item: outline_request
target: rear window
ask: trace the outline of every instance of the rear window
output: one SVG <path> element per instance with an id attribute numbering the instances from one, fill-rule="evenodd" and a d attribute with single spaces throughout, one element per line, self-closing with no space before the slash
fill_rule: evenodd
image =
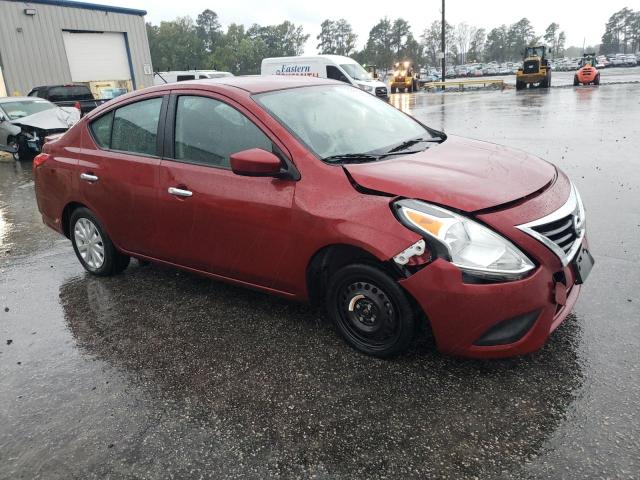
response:
<path id="1" fill-rule="evenodd" d="M 114 115 L 113 111 L 105 115 L 92 122 L 90 127 L 94 138 L 96 142 L 100 147 L 105 148 L 110 148 L 112 125 Z"/>
<path id="2" fill-rule="evenodd" d="M 162 103 L 162 98 L 155 98 L 141 101 L 118 108 L 115 112 L 112 126 L 111 141 L 111 148 L 115 150 L 157 156 L 157 133 L 161 107 Z"/>
<path id="3" fill-rule="evenodd" d="M 48 96 L 49 100 L 53 102 L 67 101 L 90 100 L 94 99 L 92 94 L 88 87 L 79 85 L 81 86 L 65 86 L 53 87 L 49 89 Z"/>

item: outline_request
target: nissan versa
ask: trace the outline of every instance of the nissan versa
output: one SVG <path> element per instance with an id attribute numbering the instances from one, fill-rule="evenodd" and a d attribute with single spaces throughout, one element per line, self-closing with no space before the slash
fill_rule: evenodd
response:
<path id="1" fill-rule="evenodd" d="M 341 336 L 356 349 L 381 358 L 397 354 L 409 347 L 419 322 L 428 322 L 440 352 L 475 357 L 504 357 L 538 350 L 569 313 L 593 264 L 585 235 L 585 214 L 579 193 L 567 176 L 553 165 L 528 154 L 497 145 L 447 135 L 434 130 L 359 89 L 336 81 L 310 78 L 241 77 L 163 85 L 125 95 L 94 110 L 63 135 L 50 139 L 33 164 L 38 207 L 46 224 L 70 238 L 79 261 L 88 272 L 102 276 L 123 272 L 132 257 L 170 265 L 289 298 L 323 303 Z"/>

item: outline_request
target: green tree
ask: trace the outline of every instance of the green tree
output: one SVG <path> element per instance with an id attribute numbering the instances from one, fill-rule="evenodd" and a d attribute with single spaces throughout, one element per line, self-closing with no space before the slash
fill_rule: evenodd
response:
<path id="1" fill-rule="evenodd" d="M 442 48 L 441 43 L 441 21 L 434 21 L 420 36 L 426 63 L 432 66 L 439 67 L 440 65 L 440 60 L 436 57 Z M 448 52 L 450 52 L 455 38 L 453 26 L 446 22 L 445 33 L 445 41 Z"/>
<path id="2" fill-rule="evenodd" d="M 601 53 L 622 53 L 633 52 L 640 48 L 640 12 L 635 12 L 628 8 L 623 8 L 610 17 L 605 26 L 605 32 L 602 38 Z"/>
<path id="3" fill-rule="evenodd" d="M 319 34 L 316 38 L 318 41 L 317 47 L 319 54 L 334 54 L 336 50 L 336 22 L 326 19 L 321 24 L 321 30 Z"/>
<path id="4" fill-rule="evenodd" d="M 319 42 L 317 46 L 319 53 L 324 54 L 334 54 L 348 56 L 354 53 L 357 36 L 353 31 L 351 26 L 345 19 L 341 19 L 334 21 L 327 19 L 322 22 L 321 27 L 321 31 L 317 38 Z"/>
<path id="5" fill-rule="evenodd" d="M 471 38 L 467 55 L 467 60 L 473 62 L 477 62 L 481 60 L 484 56 L 485 45 L 487 36 L 484 28 L 478 28 L 472 27 Z"/>
<path id="6" fill-rule="evenodd" d="M 564 54 L 566 40 L 566 36 L 564 31 L 563 31 L 559 33 L 557 41 L 556 50 L 556 55 L 559 56 L 565 55 Z"/>
<path id="7" fill-rule="evenodd" d="M 375 64 L 382 68 L 386 68 L 392 65 L 393 60 L 392 43 L 392 25 L 389 19 L 385 17 L 378 22 L 370 31 L 366 46 L 366 55 L 369 63 Z"/>
<path id="8" fill-rule="evenodd" d="M 404 50 L 408 39 L 411 35 L 411 31 L 409 23 L 405 20 L 401 18 L 397 18 L 393 23 L 391 27 L 391 38 L 390 47 L 396 59 L 400 60 L 400 57 Z"/>
<path id="9" fill-rule="evenodd" d="M 207 9 L 198 15 L 196 22 L 196 28 L 198 36 L 202 41 L 207 51 L 211 53 L 222 36 L 222 31 L 220 23 L 218 19 L 218 15 L 210 9 Z"/>
<path id="10" fill-rule="evenodd" d="M 336 48 L 335 53 L 339 55 L 349 56 L 354 52 L 357 36 L 353 31 L 351 24 L 344 19 L 339 19 L 335 24 L 335 40 Z"/>
<path id="11" fill-rule="evenodd" d="M 506 52 L 505 59 L 515 59 L 520 57 L 526 46 L 533 45 L 539 41 L 539 37 L 536 37 L 534 29 L 530 21 L 527 18 L 523 18 L 510 26 L 507 32 Z"/>
<path id="12" fill-rule="evenodd" d="M 508 42 L 508 30 L 506 25 L 502 25 L 499 27 L 495 28 L 490 31 L 486 38 L 485 55 L 485 60 L 495 60 L 499 62 L 504 62 L 510 54 L 509 50 L 510 46 Z"/>
<path id="13" fill-rule="evenodd" d="M 202 68 L 206 57 L 206 49 L 203 41 L 198 35 L 197 30 L 192 18 L 188 17 L 179 17 L 172 21 L 162 21 L 158 27 L 147 23 L 147 28 L 153 64 L 157 71 Z"/>

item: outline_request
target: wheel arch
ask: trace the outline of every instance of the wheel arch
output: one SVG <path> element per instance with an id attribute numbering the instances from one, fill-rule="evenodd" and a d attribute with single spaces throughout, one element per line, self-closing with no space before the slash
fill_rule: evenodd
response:
<path id="1" fill-rule="evenodd" d="M 393 277 L 397 279 L 401 278 L 401 273 L 391 261 L 385 261 L 380 259 L 375 255 L 369 251 L 359 246 L 348 244 L 338 243 L 340 244 L 331 244 L 323 247 L 312 256 L 307 266 L 306 273 L 306 284 L 309 301 L 315 305 L 319 305 L 322 301 L 328 280 L 333 272 L 346 265 L 353 263 L 366 263 L 371 264 L 383 269 Z"/>
<path id="2" fill-rule="evenodd" d="M 81 208 L 87 208 L 90 210 L 85 204 L 75 201 L 71 201 L 65 205 L 61 217 L 61 223 L 62 233 L 68 238 L 70 238 L 70 220 L 73 213 L 76 209 Z"/>

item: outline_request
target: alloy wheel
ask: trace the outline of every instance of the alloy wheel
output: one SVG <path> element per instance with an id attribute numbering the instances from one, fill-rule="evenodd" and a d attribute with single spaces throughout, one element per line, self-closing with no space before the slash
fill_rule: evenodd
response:
<path id="1" fill-rule="evenodd" d="M 88 267 L 94 270 L 98 270 L 103 266 L 105 259 L 105 246 L 101 235 L 95 224 L 90 220 L 86 218 L 80 218 L 76 223 L 74 229 L 74 238 L 79 254 Z"/>

